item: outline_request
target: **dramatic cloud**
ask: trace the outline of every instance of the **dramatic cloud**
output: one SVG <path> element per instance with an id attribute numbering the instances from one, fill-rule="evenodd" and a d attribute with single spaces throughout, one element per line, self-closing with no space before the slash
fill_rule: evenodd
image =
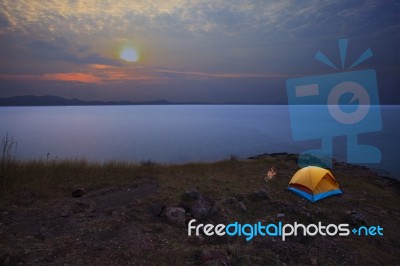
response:
<path id="1" fill-rule="evenodd" d="M 7 80 L 9 85 L 12 79 L 36 81 L 58 81 L 87 84 L 107 84 L 129 88 L 130 82 L 144 82 L 159 86 L 182 84 L 189 80 L 193 82 L 206 80 L 226 79 L 234 82 L 238 79 L 265 79 L 265 86 L 270 86 L 280 79 L 282 92 L 288 77 L 321 73 L 325 68 L 313 59 L 316 51 L 322 50 L 334 60 L 338 61 L 337 38 L 349 38 L 349 60 L 353 60 L 367 48 L 372 48 L 376 59 L 367 63 L 385 73 L 399 69 L 399 3 L 395 0 L 381 1 L 377 0 L 335 1 L 321 0 L 301 1 L 287 0 L 265 1 L 241 0 L 187 1 L 181 0 L 161 1 L 122 0 L 118 1 L 58 0 L 40 1 L 18 0 L 20 1 L 4 0 L 0 2 L 0 80 Z M 120 55 L 125 48 L 137 52 L 137 62 L 125 62 Z M 398 79 L 391 77 L 391 88 L 399 84 Z M 17 86 L 14 91 L 18 94 Z"/>

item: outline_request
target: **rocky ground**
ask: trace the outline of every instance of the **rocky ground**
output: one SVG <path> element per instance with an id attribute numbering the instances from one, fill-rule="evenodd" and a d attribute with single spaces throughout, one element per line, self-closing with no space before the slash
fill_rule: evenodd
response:
<path id="1" fill-rule="evenodd" d="M 0 265 L 126 265 L 270 265 L 380 265 L 398 265 L 400 260 L 400 232 L 398 228 L 400 220 L 400 185 L 396 180 L 383 177 L 366 168 L 336 163 L 332 170 L 344 191 L 343 195 L 327 198 L 315 203 L 311 203 L 286 190 L 288 182 L 297 169 L 296 156 L 284 153 L 261 156 L 246 160 L 233 160 L 208 164 L 194 164 L 178 166 L 145 165 L 128 173 L 133 176 L 123 182 L 110 180 L 102 185 L 80 187 L 81 183 L 77 182 L 75 188 L 69 186 L 59 195 L 39 193 L 34 189 L 15 192 L 2 198 L 0 213 Z M 305 224 L 321 222 L 326 223 L 348 223 L 352 226 L 379 225 L 384 228 L 384 236 L 312 237 L 289 237 L 285 242 L 277 237 L 256 237 L 249 242 L 243 237 L 187 236 L 187 224 L 192 218 L 205 223 L 255 222 L 274 223 L 280 221 L 287 223 L 298 221 Z M 277 174 L 272 180 L 265 181 L 265 174 L 270 167 L 275 167 Z"/>

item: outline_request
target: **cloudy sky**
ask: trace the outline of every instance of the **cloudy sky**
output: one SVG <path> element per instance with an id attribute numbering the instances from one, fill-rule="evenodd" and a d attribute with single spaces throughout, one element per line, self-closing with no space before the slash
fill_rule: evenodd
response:
<path id="1" fill-rule="evenodd" d="M 0 97 L 20 95 L 53 95 L 90 100 L 124 100 L 141 101 L 162 99 L 177 102 L 193 101 L 210 102 L 244 102 L 287 103 L 285 81 L 290 78 L 335 73 L 348 70 L 349 66 L 369 47 L 374 56 L 352 70 L 376 68 L 381 102 L 400 104 L 400 5 L 398 0 L 325 1 L 321 0 L 299 1 L 292 0 L 206 1 L 163 0 L 157 1 L 123 0 L 116 1 L 108 0 L 50 0 L 46 1 L 24 0 L 0 0 Z M 314 59 L 316 52 L 321 51 L 335 64 L 340 66 L 340 57 L 337 41 L 340 37 L 349 39 L 345 68 L 335 70 Z"/>

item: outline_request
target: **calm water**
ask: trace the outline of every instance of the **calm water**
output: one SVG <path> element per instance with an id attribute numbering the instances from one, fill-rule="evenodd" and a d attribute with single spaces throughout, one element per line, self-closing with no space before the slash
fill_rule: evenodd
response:
<path id="1" fill-rule="evenodd" d="M 242 158 L 267 152 L 300 152 L 308 148 L 318 148 L 319 141 L 297 142 L 292 140 L 288 106 L 200 105 L 179 105 L 177 106 L 90 106 L 68 107 L 0 107 L 0 137 L 7 133 L 18 141 L 17 157 L 21 159 L 45 159 L 48 153 L 51 158 L 84 158 L 97 161 L 114 160 L 131 160 L 138 161 L 151 159 L 158 162 L 173 163 L 181 163 L 193 161 L 212 161 L 229 158 L 232 153 Z M 377 146 L 382 152 L 382 163 L 368 166 L 390 172 L 400 177 L 399 151 L 400 147 L 400 125 L 400 106 L 395 106 L 382 106 L 383 131 L 366 134 L 360 137 L 360 141 Z M 336 137 L 334 141 L 334 154 L 337 159 L 344 160 L 346 147 L 344 137 Z"/>

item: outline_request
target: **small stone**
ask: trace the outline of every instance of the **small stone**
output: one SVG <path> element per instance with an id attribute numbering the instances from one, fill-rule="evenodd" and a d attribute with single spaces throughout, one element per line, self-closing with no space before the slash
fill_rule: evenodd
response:
<path id="1" fill-rule="evenodd" d="M 196 190 L 191 190 L 185 192 L 182 196 L 179 206 L 184 208 L 186 212 L 189 212 L 194 219 L 200 220 L 204 220 L 212 216 L 217 215 L 219 210 L 217 205 L 215 201 L 205 196 Z"/>
<path id="2" fill-rule="evenodd" d="M 271 200 L 271 198 L 267 191 L 264 189 L 260 189 L 249 193 L 249 198 L 254 201 L 269 200 Z"/>
<path id="3" fill-rule="evenodd" d="M 196 190 L 187 190 L 189 191 L 185 191 L 185 192 L 182 196 L 182 200 L 197 200 L 201 198 L 202 197 L 204 196 L 198 191 Z"/>
<path id="4" fill-rule="evenodd" d="M 66 218 L 67 216 L 68 218 L 70 214 L 68 210 L 67 212 L 66 210 L 62 212 L 61 212 L 60 216 Z"/>
<path id="5" fill-rule="evenodd" d="M 216 202 L 220 208 L 221 207 L 223 208 L 221 209 L 225 209 L 229 210 L 233 209 L 236 210 L 240 209 L 239 203 L 237 199 L 234 197 L 227 197 L 223 199 L 217 202 Z"/>
<path id="6" fill-rule="evenodd" d="M 300 214 L 302 214 L 302 215 L 307 217 L 311 217 L 311 214 L 309 212 L 301 211 Z"/>
<path id="7" fill-rule="evenodd" d="M 102 211 L 108 216 L 111 216 L 113 211 L 115 211 L 115 209 L 113 208 L 107 208 Z"/>
<path id="8" fill-rule="evenodd" d="M 163 212 L 165 207 L 167 207 L 164 204 L 160 203 L 154 203 L 149 206 L 149 211 L 155 216 L 161 216 Z"/>
<path id="9" fill-rule="evenodd" d="M 227 266 L 232 265 L 228 256 L 218 251 L 212 250 L 203 250 L 200 252 L 199 259 L 201 264 L 204 265 L 216 265 Z"/>
<path id="10" fill-rule="evenodd" d="M 311 260 L 311 264 L 314 265 L 318 265 L 318 263 L 317 259 L 313 257 L 314 258 L 309 259 Z"/>
<path id="11" fill-rule="evenodd" d="M 215 206 L 214 201 L 211 200 L 205 197 L 203 197 L 193 202 L 195 203 L 190 206 L 189 212 L 190 211 L 192 217 L 199 220 L 205 219 L 211 215 L 217 212 L 218 210 L 217 206 Z"/>
<path id="12" fill-rule="evenodd" d="M 72 197 L 80 197 L 87 194 L 85 190 L 82 188 L 78 188 L 71 192 Z"/>
<path id="13" fill-rule="evenodd" d="M 190 212 L 193 218 L 198 219 L 203 219 L 208 216 L 211 206 L 208 205 L 207 202 L 206 202 L 199 200 L 198 199 L 190 208 Z"/>
<path id="14" fill-rule="evenodd" d="M 234 197 L 228 197 L 224 199 L 224 202 L 228 204 L 236 206 L 238 203 L 237 199 Z"/>
<path id="15" fill-rule="evenodd" d="M 366 221 L 364 215 L 362 215 L 362 214 L 355 211 L 352 211 L 350 215 L 350 224 L 357 225 L 366 225 Z"/>
<path id="16" fill-rule="evenodd" d="M 168 221 L 171 223 L 183 226 L 185 226 L 186 217 L 186 213 L 184 209 L 180 207 L 172 207 L 169 206 L 165 207 L 161 216 L 166 217 L 167 221 Z"/>
<path id="17" fill-rule="evenodd" d="M 242 202 L 239 202 L 239 207 L 242 211 L 246 211 L 247 209 L 246 205 Z"/>

